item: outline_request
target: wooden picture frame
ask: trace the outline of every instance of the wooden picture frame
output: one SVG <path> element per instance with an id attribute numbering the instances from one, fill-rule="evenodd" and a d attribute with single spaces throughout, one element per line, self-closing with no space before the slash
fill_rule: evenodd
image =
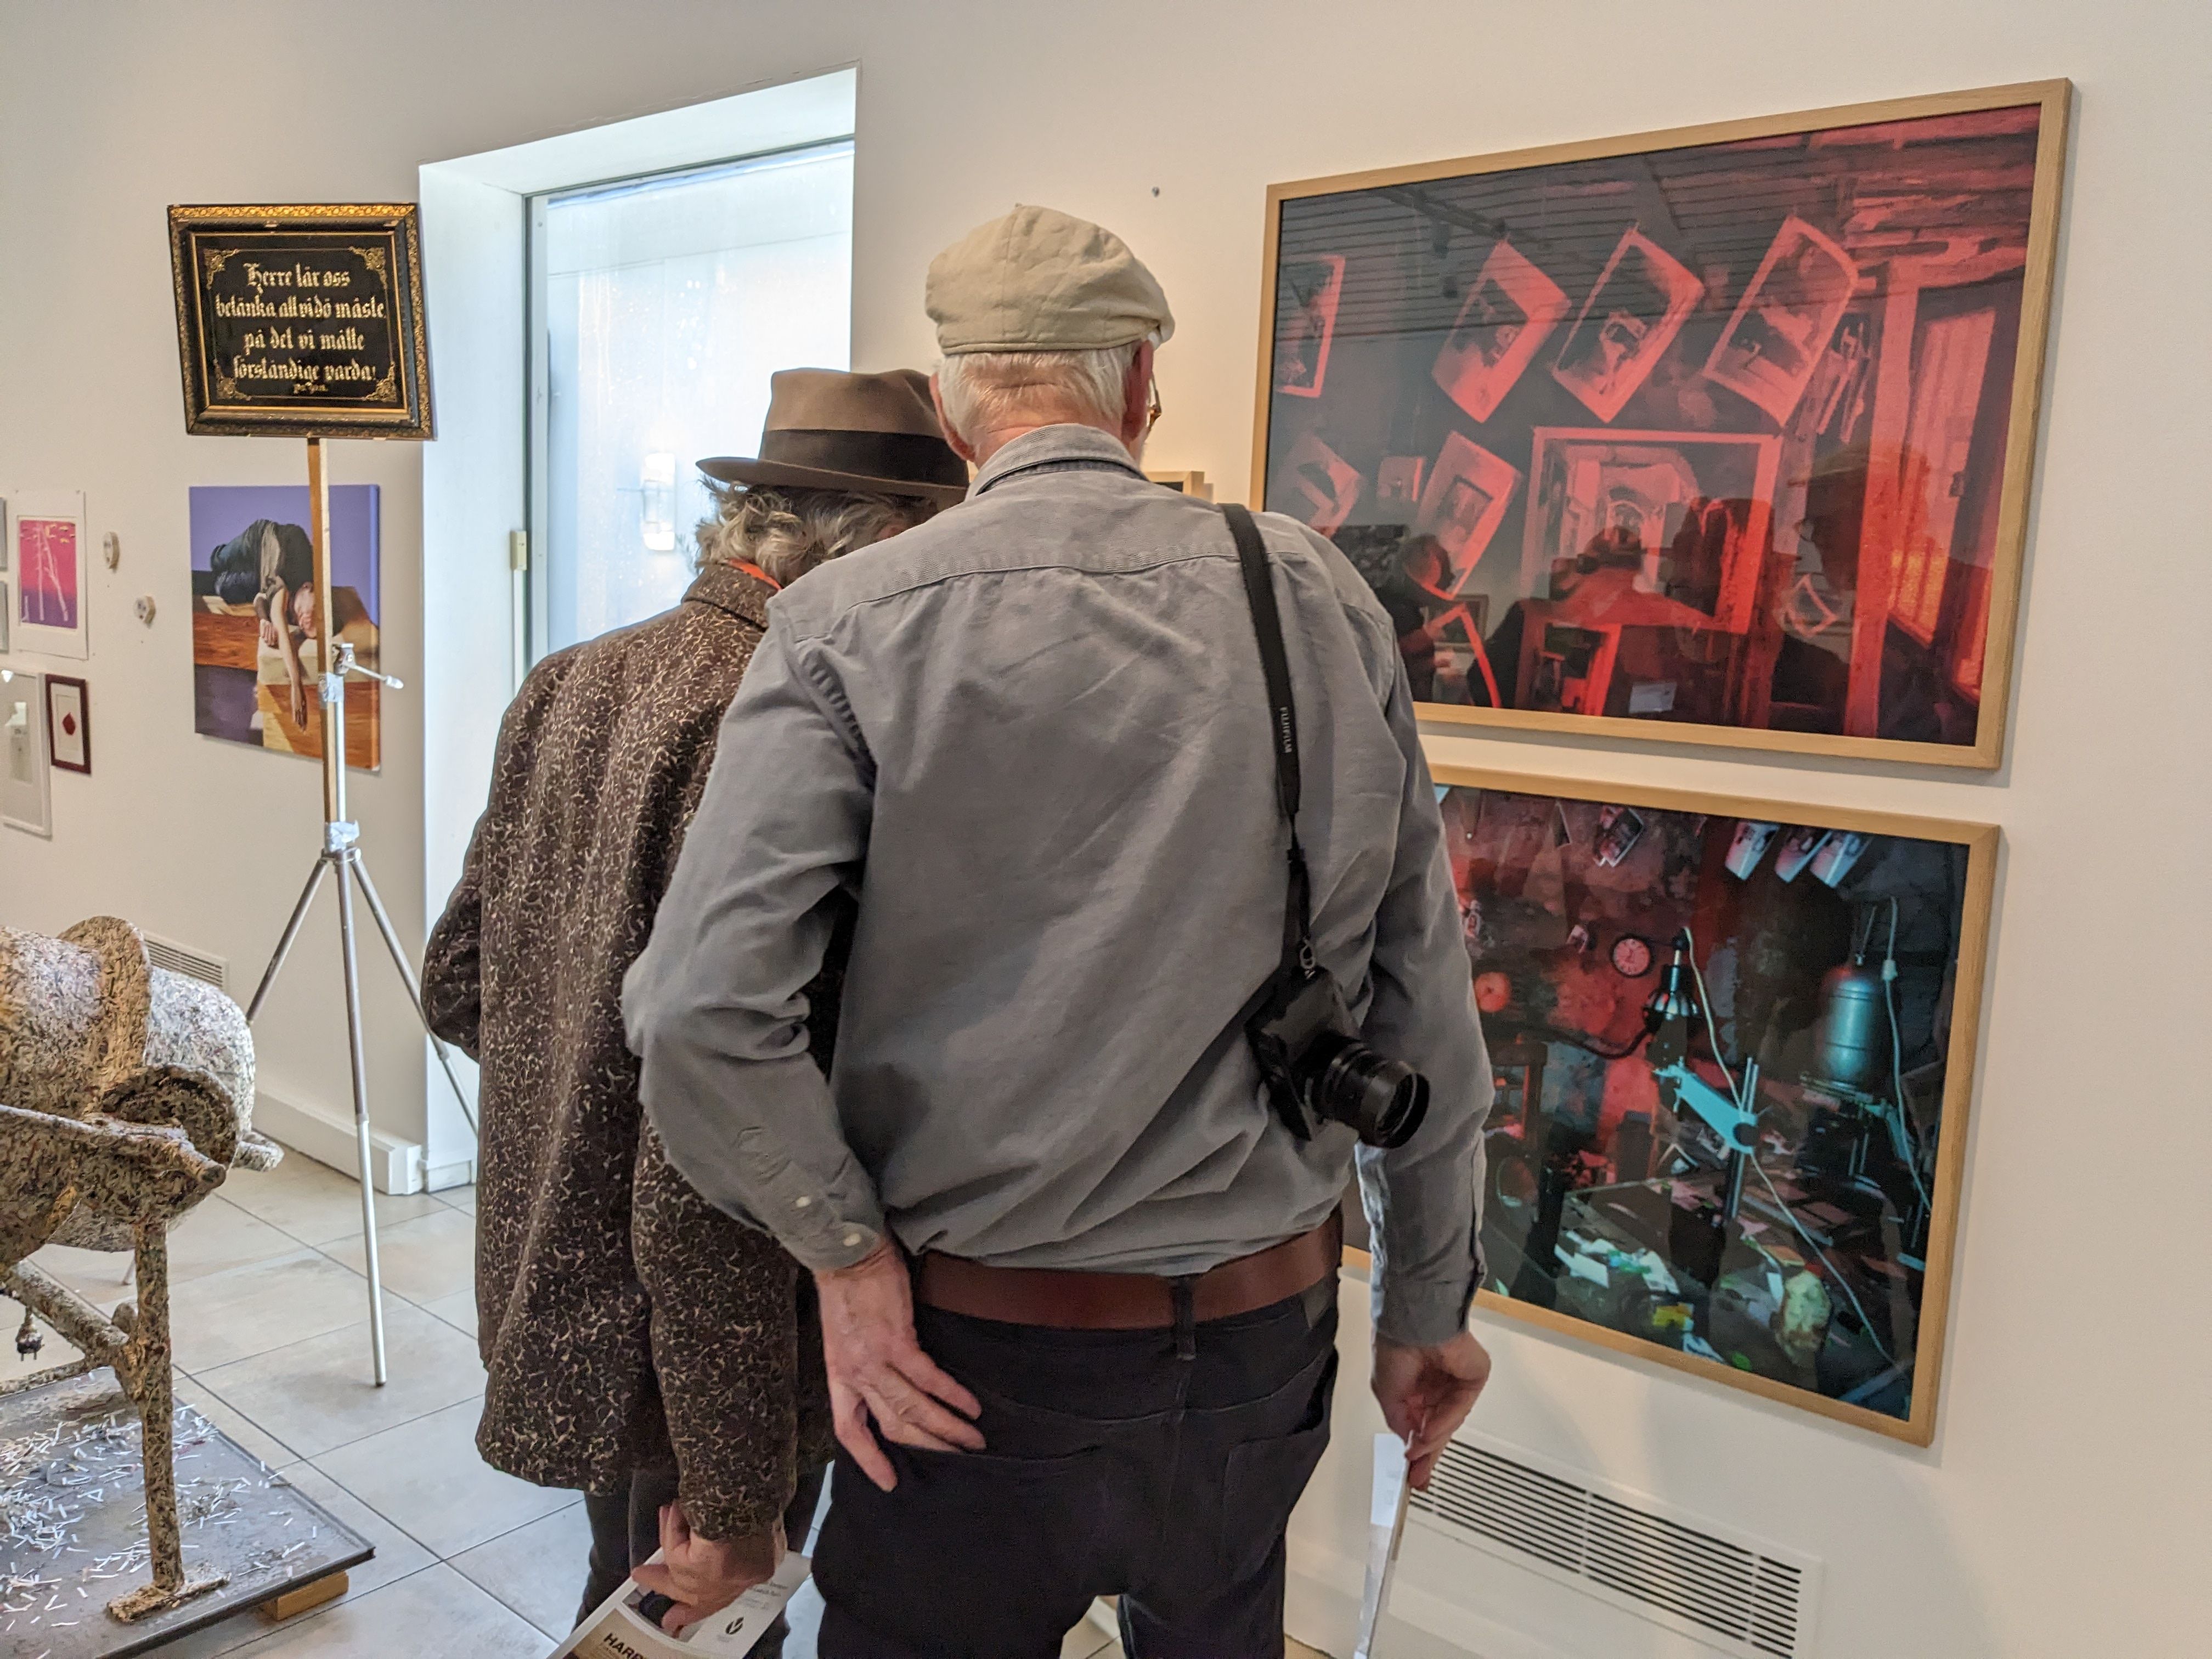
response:
<path id="1" fill-rule="evenodd" d="M 186 426 L 191 434 L 429 439 L 434 434 L 417 206 L 412 204 L 171 206 L 168 222 Z"/>
<path id="2" fill-rule="evenodd" d="M 50 763 L 55 769 L 89 775 L 93 769 L 88 684 L 82 678 L 48 674 L 44 684 L 47 752 Z"/>
<path id="3" fill-rule="evenodd" d="M 1144 474 L 1149 481 L 1201 501 L 1213 501 L 1213 489 L 1203 471 L 1148 471 Z"/>
<path id="4" fill-rule="evenodd" d="M 1476 968 L 1475 994 L 1496 1065 L 1516 1056 L 1524 1098 L 1492 1121 L 1481 1308 L 1487 1313 L 1917 1445 L 1930 1443 L 1936 1422 L 1999 844 L 1996 826 L 1681 789 L 1607 784 L 1446 765 L 1435 769 Z M 1753 1152 L 1737 1169 L 1675 1066 L 1754 1106 Z M 1906 961 L 1884 994 L 1895 1014 L 1893 1052 L 1849 1023 L 1885 956 Z M 1638 1024 L 1670 982 L 1692 988 L 1710 1016 L 1725 971 L 1727 1007 L 1712 1019 L 1682 1012 L 1674 1037 Z M 1588 1316 L 1615 1288 L 1540 1303 L 1541 1288 L 1603 1277 L 1610 1249 L 1623 1317 L 1611 1326 Z M 1790 836 L 1772 826 L 1813 825 L 1836 853 L 1778 873 Z M 1753 1324 L 1741 1285 L 1787 1274 L 1767 1328 Z M 1855 969 L 1835 984 L 1814 940 L 1865 937 Z M 1711 927 L 1689 922 L 1688 970 L 1671 976 L 1669 906 Z M 1664 1227 L 1638 1257 L 1608 1231 L 1620 1216 Z M 1655 948 L 1659 966 L 1607 950 L 1617 926 Z M 1498 1194 L 1510 1183 L 1532 1209 L 1504 1214 Z M 1788 939 L 1787 970 L 1755 965 Z M 1809 1351 L 1805 1310 L 1827 1310 Z M 1528 873 L 1495 849 L 1529 849 Z M 1849 1085 L 1834 1081 L 1845 1060 L 1864 1067 Z M 1662 1040 L 1680 1042 L 1679 1059 L 1658 1064 Z"/>
<path id="5" fill-rule="evenodd" d="M 1267 191 L 1252 486 L 1256 501 L 1306 520 L 1344 546 L 1412 641 L 1434 606 L 1483 592 L 1501 629 L 1522 599 L 1565 600 L 1579 576 L 1581 621 L 1626 627 L 1618 706 L 1585 714 L 1516 704 L 1510 639 L 1491 649 L 1504 702 L 1486 707 L 1431 701 L 1416 650 L 1407 651 L 1422 718 L 1438 722 L 1989 769 L 2002 761 L 2068 138 L 2071 82 L 2052 80 L 1689 127 L 1278 184 Z M 1531 462 L 1534 428 L 1644 446 L 1583 527 L 1584 555 L 1531 576 L 1509 556 L 1540 545 L 1531 514 L 1559 508 Z M 1407 501 L 1423 471 L 1472 447 L 1519 485 L 1458 558 L 1430 545 Z M 1908 167 L 1948 204 L 1905 236 L 1872 205 Z M 1765 482 L 1747 486 L 1715 440 L 1764 440 Z M 1705 566 L 1723 562 L 1750 584 L 1715 608 Z M 1643 567 L 1624 594 L 1607 553 L 1634 548 Z M 1735 177 L 1769 181 L 1763 191 L 1726 189 Z"/>

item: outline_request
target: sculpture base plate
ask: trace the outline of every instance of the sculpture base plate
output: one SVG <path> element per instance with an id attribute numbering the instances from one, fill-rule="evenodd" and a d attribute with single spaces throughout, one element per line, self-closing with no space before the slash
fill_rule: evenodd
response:
<path id="1" fill-rule="evenodd" d="M 176 1406 L 176 1464 L 185 1571 L 188 1582 L 223 1576 L 222 1586 L 127 1625 L 108 1614 L 109 1601 L 149 1583 L 137 1413 L 106 1370 L 0 1400 L 0 1653 L 70 1659 L 116 1659 L 141 1653 L 372 1557 L 370 1545 L 222 1435 L 186 1402 Z"/>

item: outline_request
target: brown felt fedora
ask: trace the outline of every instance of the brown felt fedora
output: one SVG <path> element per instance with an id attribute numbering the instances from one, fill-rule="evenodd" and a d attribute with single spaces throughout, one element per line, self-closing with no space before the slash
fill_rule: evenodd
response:
<path id="1" fill-rule="evenodd" d="M 968 467 L 946 443 L 937 419 L 927 376 L 910 369 L 863 374 L 811 368 L 777 371 L 771 379 L 771 401 L 757 458 L 711 457 L 696 462 L 701 471 L 721 482 L 785 488 L 825 489 L 921 498 L 944 505 L 962 500 L 969 488 Z"/>

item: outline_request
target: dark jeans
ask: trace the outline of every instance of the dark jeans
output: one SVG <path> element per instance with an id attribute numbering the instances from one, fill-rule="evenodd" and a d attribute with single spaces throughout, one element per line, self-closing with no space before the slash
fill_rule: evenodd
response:
<path id="1" fill-rule="evenodd" d="M 1124 1648 L 1132 1659 L 1279 1659 L 1284 1649 L 1285 1525 L 1326 1445 L 1336 1366 L 1334 1277 L 1303 1295 L 1235 1318 L 1152 1331 L 1070 1331 L 998 1323 L 921 1307 L 916 1323 L 924 1350 L 979 1397 L 986 1451 L 945 1454 L 886 1444 L 898 1484 L 885 1494 L 841 1452 L 813 1576 L 826 1603 L 819 1641 L 821 1659 L 1050 1659 L 1097 1595 L 1119 1594 Z"/>
<path id="2" fill-rule="evenodd" d="M 645 1563 L 659 1547 L 659 1516 L 662 1507 L 677 1500 L 678 1480 L 674 1470 L 640 1470 L 634 1474 L 628 1492 L 604 1495 L 586 1493 L 585 1504 L 592 1539 L 586 1585 L 576 1621 L 580 1625 L 622 1585 L 634 1566 Z M 827 1475 L 826 1468 L 801 1472 L 793 1501 L 785 1512 L 784 1523 L 787 1544 L 793 1552 L 803 1552 Z M 787 1632 L 781 1619 L 755 1650 L 758 1659 L 778 1659 Z"/>

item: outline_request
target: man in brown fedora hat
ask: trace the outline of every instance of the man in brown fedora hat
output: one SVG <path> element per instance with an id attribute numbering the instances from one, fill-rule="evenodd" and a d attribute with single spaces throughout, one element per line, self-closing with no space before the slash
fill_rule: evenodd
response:
<path id="1" fill-rule="evenodd" d="M 1480 1129 L 1491 1086 L 1439 815 L 1390 618 L 1331 544 L 1288 518 L 1231 514 L 1144 478 L 1154 351 L 1174 327 L 1161 286 L 1117 236 L 1064 214 L 1024 206 L 949 247 L 931 267 L 927 299 L 945 356 L 935 386 L 950 441 L 981 468 L 966 501 L 872 556 L 818 570 L 781 599 L 724 738 L 771 764 L 717 767 L 624 1006 L 648 1110 L 676 1163 L 710 1199 L 760 1218 L 816 1276 L 841 1455 L 816 1563 L 824 1659 L 1045 1659 L 1097 1594 L 1117 1594 L 1130 1658 L 1280 1659 L 1287 1517 L 1328 1442 L 1336 1352 L 1337 1205 L 1358 1159 L 1374 1242 L 1374 1389 L 1422 1485 L 1489 1370 L 1465 1322 L 1475 1285 Z M 825 904 L 858 899 L 832 1077 L 805 1062 L 805 992 L 830 939 Z M 1312 1121 L 1317 1072 L 1287 1096 L 1261 1068 L 1295 1041 L 1301 1060 L 1380 1083 Z M 1327 1054 L 1289 1015 L 1261 1017 L 1294 982 L 1300 1010 L 1329 1003 Z"/>
<path id="2" fill-rule="evenodd" d="M 503 720 L 489 805 L 473 836 L 463 877 L 427 949 L 423 994 L 434 1027 L 481 1064 L 477 1292 L 488 1389 L 477 1443 L 489 1463 L 528 1481 L 584 1490 L 594 1540 L 583 1610 L 593 1608 L 659 1546 L 668 1559 L 639 1576 L 672 1601 L 663 1621 L 672 1629 L 694 1621 L 772 1574 L 785 1533 L 805 1534 L 830 1444 L 811 1281 L 770 1236 L 732 1220 L 691 1189 L 644 1122 L 618 1008 L 622 978 L 649 937 L 684 830 L 717 757 L 720 723 L 766 629 L 771 596 L 811 568 L 907 529 L 964 492 L 966 469 L 940 436 L 923 375 L 799 369 L 777 374 L 758 455 L 706 459 L 719 510 L 698 527 L 699 575 L 675 611 L 548 657 L 532 672 Z M 826 1069 L 836 998 L 828 970 L 812 986 L 815 1017 L 795 1051 Z M 719 745 L 720 770 L 754 765 L 743 737 Z"/>

